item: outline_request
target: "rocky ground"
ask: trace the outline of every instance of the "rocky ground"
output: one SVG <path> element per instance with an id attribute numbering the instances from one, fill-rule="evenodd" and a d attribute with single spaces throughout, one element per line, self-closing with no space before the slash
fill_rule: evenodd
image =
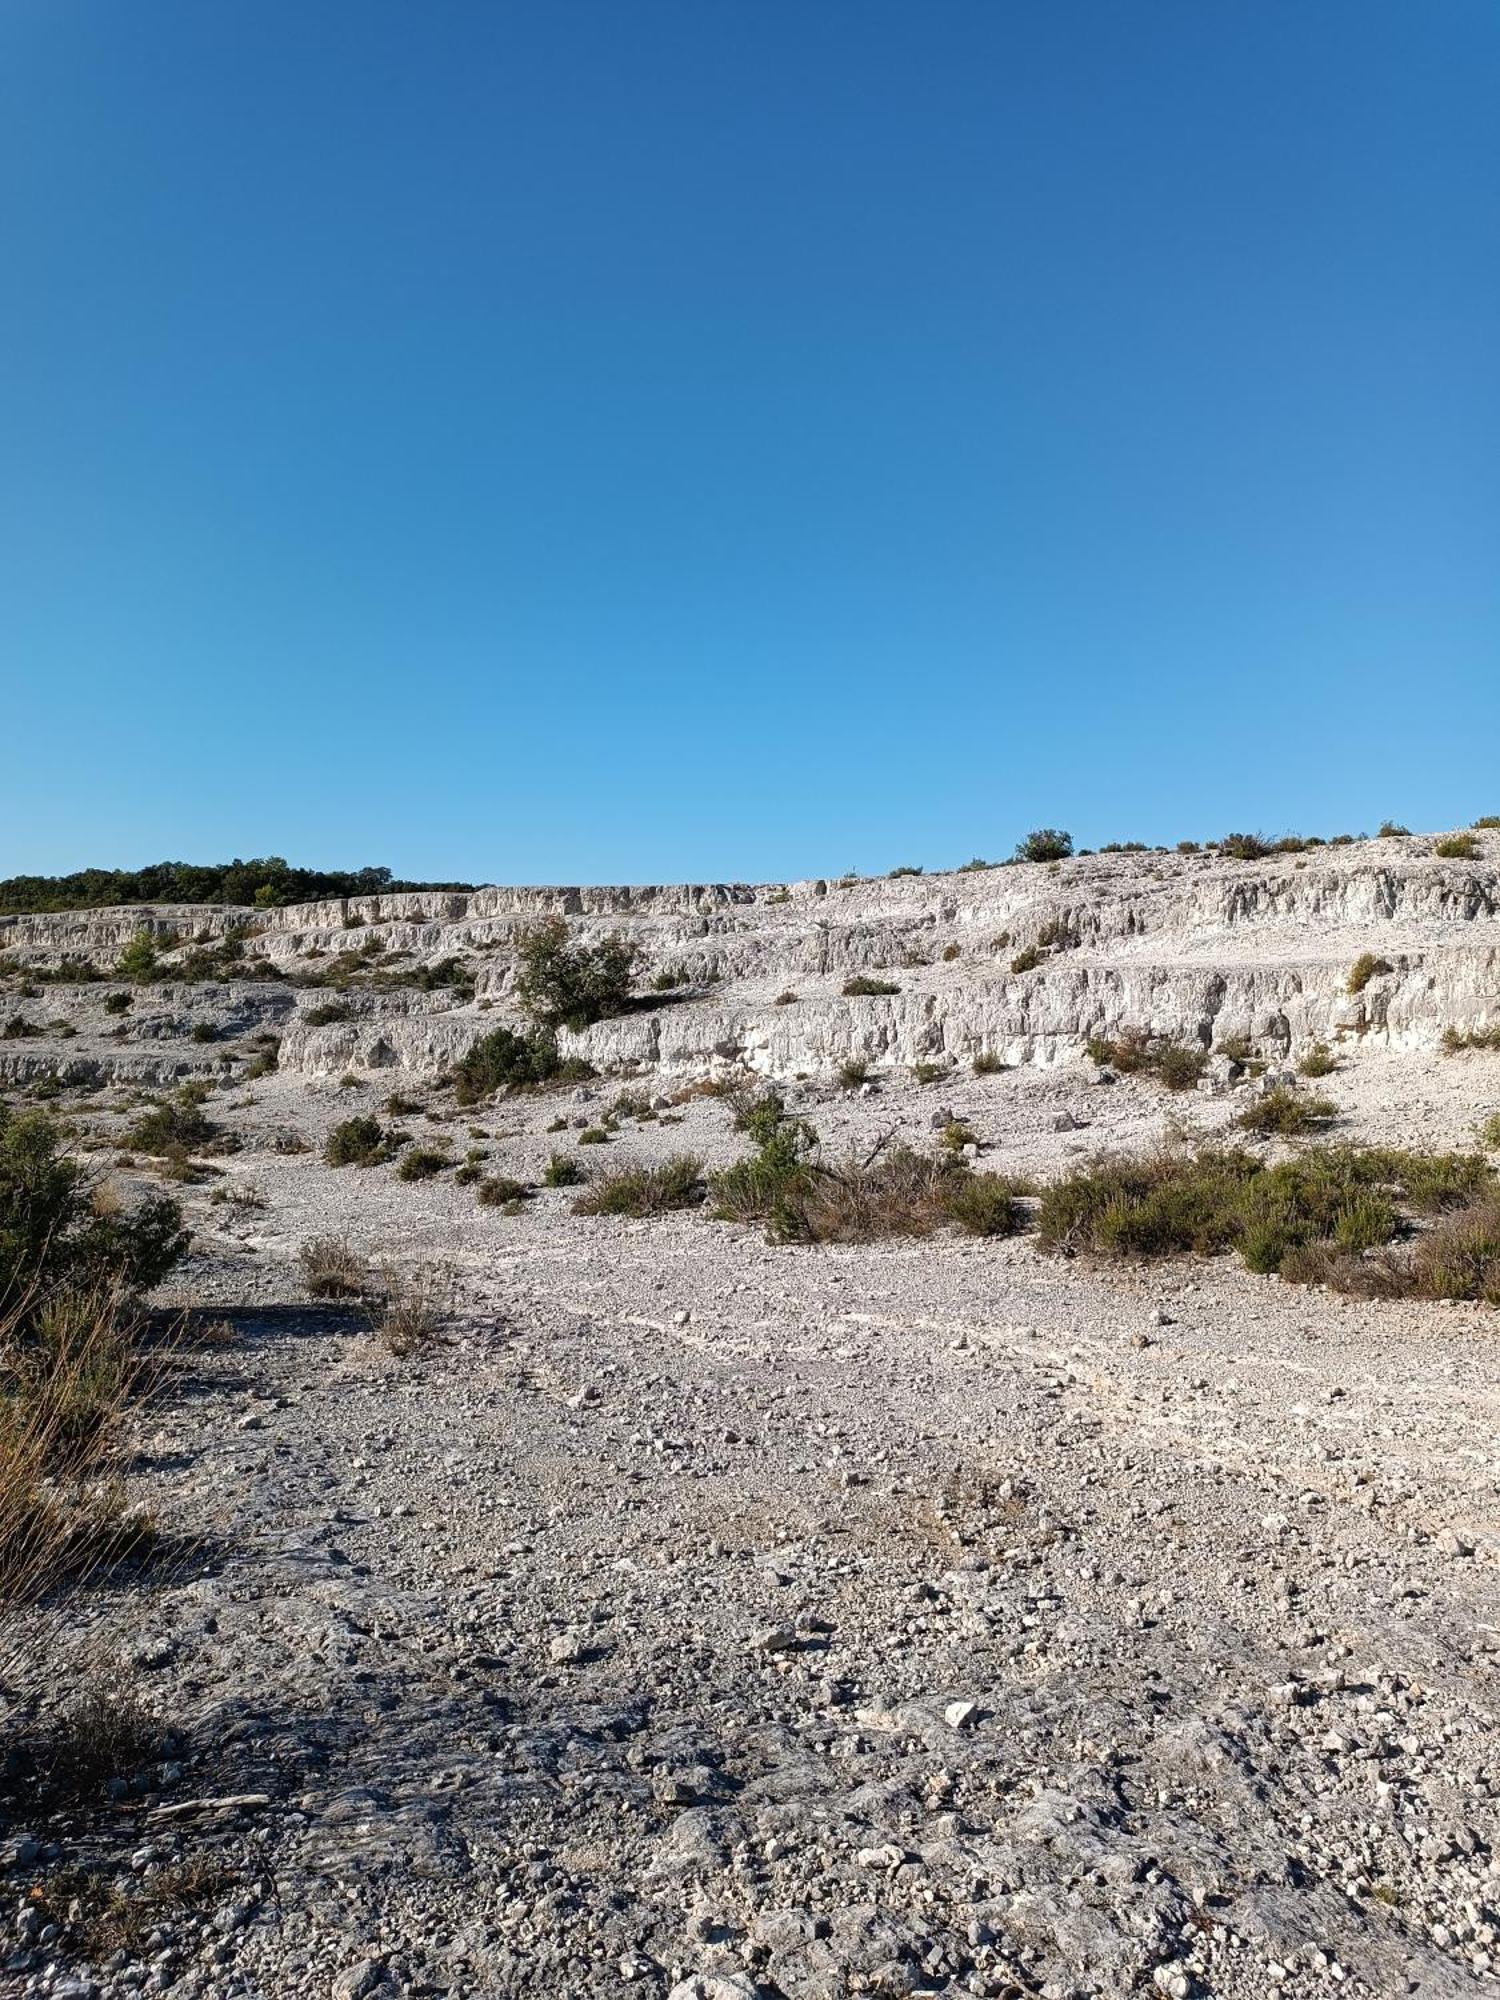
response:
<path id="1" fill-rule="evenodd" d="M 186 1196 L 198 1239 L 173 1296 L 226 1317 L 234 1339 L 197 1351 L 141 1438 L 140 1493 L 183 1546 L 167 1577 L 116 1589 L 72 1635 L 181 1740 L 104 1809 L 10 1830 L 11 1991 L 45 1993 L 595 1995 L 834 2000 L 850 1994 L 1447 1994 L 1499 1976 L 1500 1482 L 1492 1312 L 1350 1301 L 1252 1276 L 1233 1262 L 1109 1272 L 1042 1257 L 1025 1238 L 787 1249 L 697 1212 L 637 1222 L 575 1216 L 568 1190 L 543 1190 L 516 1215 L 477 1206 L 473 1188 L 321 1163 L 332 1122 L 380 1103 L 385 1085 L 275 1075 L 210 1103 L 242 1145 Z M 1168 1094 L 1142 1078 L 1101 1087 L 1086 1065 L 847 1093 L 810 1081 L 796 1100 L 837 1150 L 956 1113 L 980 1134 L 987 1163 L 1045 1173 L 1102 1144 L 1145 1144 L 1171 1119 L 1222 1125 L 1243 1093 Z M 397 1361 L 357 1313 L 307 1303 L 294 1252 L 330 1233 L 400 1267 L 442 1266 L 456 1307 L 442 1344 Z M 1351 1130 L 1459 1140 L 1500 1082 L 1500 1058 L 1370 1055 L 1326 1080 Z M 616 1094 L 605 1082 L 468 1112 L 426 1087 L 406 1126 L 526 1179 Z M 61 1951 L 31 1890 L 82 1863 L 137 1894 L 199 1867 L 208 1884 L 87 1965 Z M 607 1166 L 689 1148 L 716 1162 L 744 1150 L 722 1101 L 695 1097 L 576 1155 Z M 96 1139 L 118 1134 L 125 1092 L 85 1101 Z"/>
<path id="2" fill-rule="evenodd" d="M 1443 861 L 1428 839 L 1234 864 L 1217 855 L 1121 857 L 885 883 L 684 890 L 504 891 L 279 912 L 111 912 L 15 921 L 2 937 L 0 1087 L 70 1119 L 81 1151 L 130 1193 L 163 1174 L 125 1135 L 147 1089 L 199 1077 L 218 1136 L 176 1192 L 195 1241 L 160 1305 L 194 1310 L 194 1334 L 141 1426 L 131 1483 L 163 1534 L 163 1557 L 49 1622 L 40 1654 L 0 1653 L 0 1675 L 48 1708 L 92 1687 L 100 1718 L 146 1717 L 140 1763 L 85 1807 L 33 1809 L 13 1757 L 0 1788 L 7 1913 L 0 1994 L 626 1996 L 628 2000 L 844 2000 L 853 1995 L 1443 1995 L 1500 1979 L 1500 1490 L 1494 1312 L 1477 1306 L 1363 1302 L 1252 1275 L 1235 1260 L 1106 1268 L 1044 1256 L 1026 1235 L 790 1249 L 699 1210 L 638 1221 L 576 1215 L 572 1189 L 542 1187 L 510 1213 L 454 1178 L 323 1163 L 333 1124 L 366 1111 L 458 1161 L 535 1185 L 557 1151 L 593 1172 L 691 1151 L 712 1171 L 747 1149 L 706 1075 L 771 1074 L 835 1158 L 963 1122 L 982 1166 L 1044 1180 L 1095 1153 L 1226 1131 L 1251 1095 L 1326 1037 L 1337 1137 L 1463 1148 L 1500 1104 L 1500 1051 L 1440 1052 L 1444 1027 L 1485 1028 L 1500 1012 L 1497 864 Z M 591 1082 L 461 1109 L 438 1072 L 508 1012 L 515 924 L 560 907 L 586 938 L 623 923 L 662 996 L 565 1044 L 607 1072 Z M 342 1239 L 397 1283 L 424 1275 L 445 1301 L 441 1338 L 398 1358 L 363 1311 L 310 1300 L 298 1254 L 312 1238 Z M 1083 1038 L 1135 1025 L 1202 1048 L 1249 1043 L 1267 1075 L 1218 1056 L 1195 1091 L 1099 1073 Z M 114 962 L 146 926 L 170 961 L 167 975 L 122 986 Z M 635 1100 L 602 1147 L 579 1143 L 624 1090 Z M 1384 966 L 1351 993 L 1350 963 L 1367 950 Z M 843 996 L 851 972 L 901 991 Z"/>

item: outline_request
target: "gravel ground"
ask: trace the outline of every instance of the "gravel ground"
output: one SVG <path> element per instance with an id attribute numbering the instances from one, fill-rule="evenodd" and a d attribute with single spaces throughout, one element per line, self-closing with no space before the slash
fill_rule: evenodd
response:
<path id="1" fill-rule="evenodd" d="M 182 1739 L 104 1812 L 9 1830 L 14 1942 L 0 1990 L 24 1993 L 627 1995 L 646 2000 L 843 2000 L 844 1995 L 1449 1994 L 1500 1977 L 1497 1844 L 1500 1494 L 1493 1312 L 1352 1301 L 1255 1277 L 1227 1260 L 1138 1271 L 1047 1260 L 1024 1238 L 788 1250 L 697 1212 L 638 1222 L 575 1217 L 567 1190 L 544 1191 L 515 1215 L 476 1205 L 473 1188 L 321 1164 L 327 1128 L 382 1092 L 276 1075 L 209 1107 L 243 1137 L 216 1181 L 184 1191 L 199 1235 L 174 1296 L 223 1309 L 235 1338 L 199 1352 L 142 1437 L 140 1493 L 185 1547 L 169 1579 L 103 1599 L 79 1635 Z M 847 1095 L 809 1084 L 798 1102 L 835 1152 L 956 1114 L 984 1141 L 983 1164 L 1045 1175 L 1102 1146 L 1150 1144 L 1173 1121 L 1218 1128 L 1244 1104 L 1241 1090 L 1173 1097 L 1139 1078 L 1103 1087 L 1083 1064 Z M 1500 1058 L 1365 1054 L 1322 1083 L 1351 1135 L 1459 1144 L 1500 1097 Z M 328 1234 L 403 1268 L 440 1263 L 457 1301 L 443 1344 L 396 1361 L 357 1313 L 307 1304 L 294 1254 Z M 179 1862 L 207 1860 L 223 1881 L 88 1967 L 62 1957 L 29 1890 L 82 1862 L 144 1889 Z M 465 1113 L 431 1089 L 405 1128 L 528 1179 L 617 1094 L 607 1085 Z M 722 1103 L 699 1098 L 577 1156 L 593 1167 L 691 1149 L 717 1165 L 744 1150 Z M 120 1094 L 87 1100 L 98 1133 L 118 1132 Z"/>

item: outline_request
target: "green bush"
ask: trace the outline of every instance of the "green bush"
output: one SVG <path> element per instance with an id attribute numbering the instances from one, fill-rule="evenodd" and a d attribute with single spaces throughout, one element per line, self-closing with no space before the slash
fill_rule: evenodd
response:
<path id="1" fill-rule="evenodd" d="M 1031 831 L 1015 848 L 1015 859 L 1019 862 L 1051 862 L 1069 858 L 1073 853 L 1073 838 L 1067 831 L 1051 828 L 1042 828 Z"/>
<path id="2" fill-rule="evenodd" d="M 352 1018 L 352 1009 L 346 1002 L 327 1002 L 306 1011 L 301 1018 L 307 1026 L 318 1027 L 345 1022 Z"/>
<path id="3" fill-rule="evenodd" d="M 501 1026 L 477 1040 L 455 1066 L 453 1074 L 458 1103 L 469 1106 L 503 1090 L 521 1090 L 548 1083 L 579 1080 L 593 1073 L 589 1065 L 576 1059 L 563 1062 L 550 1033 L 522 1034 Z"/>
<path id="4" fill-rule="evenodd" d="M 1316 1041 L 1305 1053 L 1298 1064 L 1300 1075 L 1312 1079 L 1321 1078 L 1334 1072 L 1341 1066 L 1326 1044 Z"/>
<path id="5" fill-rule="evenodd" d="M 386 1131 L 373 1115 L 363 1114 L 341 1121 L 331 1130 L 322 1154 L 327 1165 L 337 1168 L 348 1166 L 369 1167 L 379 1164 L 390 1157 L 391 1150 Z"/>
<path id="6" fill-rule="evenodd" d="M 998 1174 L 973 1172 L 953 1176 L 943 1192 L 945 1212 L 960 1229 L 969 1234 L 990 1237 L 1006 1236 L 1016 1233 L 1021 1227 L 1025 1215 L 1016 1196 L 1029 1190 L 1024 1184 Z"/>
<path id="7" fill-rule="evenodd" d="M 1257 860 L 1267 858 L 1272 850 L 1270 844 L 1263 835 L 1246 833 L 1231 833 L 1222 837 L 1218 843 L 1218 851 L 1228 858 L 1236 860 Z"/>
<path id="8" fill-rule="evenodd" d="M 734 1130 L 748 1134 L 757 1145 L 765 1143 L 782 1123 L 786 1114 L 785 1101 L 780 1092 L 771 1087 L 738 1107 L 733 1122 Z"/>
<path id="9" fill-rule="evenodd" d="M 1385 820 L 1379 825 L 1377 838 L 1407 837 L 1411 830 L 1404 825 L 1390 820 Z"/>
<path id="10" fill-rule="evenodd" d="M 658 1165 L 626 1168 L 594 1181 L 574 1203 L 575 1214 L 644 1217 L 700 1205 L 705 1196 L 701 1160 L 694 1155 L 674 1155 Z"/>
<path id="11" fill-rule="evenodd" d="M 1177 1091 L 1192 1089 L 1202 1077 L 1207 1063 L 1207 1052 L 1201 1048 L 1177 1044 L 1141 1030 L 1128 1030 L 1115 1038 L 1091 1037 L 1086 1043 L 1086 1052 L 1092 1061 L 1113 1068 L 1122 1074 L 1141 1073 L 1154 1076 L 1168 1088 Z"/>
<path id="12" fill-rule="evenodd" d="M 1480 858 L 1482 851 L 1480 844 L 1471 833 L 1459 833 L 1439 840 L 1435 843 L 1434 854 L 1439 858 L 1463 860 L 1474 860 Z"/>
<path id="13" fill-rule="evenodd" d="M 151 980 L 157 971 L 158 957 L 156 940 L 151 932 L 143 929 L 137 932 L 122 950 L 116 968 L 118 976 L 138 981 Z"/>
<path id="14" fill-rule="evenodd" d="M 1243 1130 L 1262 1136 L 1292 1136 L 1328 1125 L 1337 1116 L 1337 1107 L 1328 1099 L 1305 1095 L 1290 1086 L 1280 1085 L 1268 1091 L 1242 1112 L 1236 1122 Z"/>
<path id="15" fill-rule="evenodd" d="M 477 1199 L 482 1205 L 500 1207 L 510 1212 L 517 1210 L 523 1203 L 531 1198 L 532 1190 L 525 1184 L 511 1177 L 498 1175 L 483 1179 L 478 1186 Z"/>
<path id="16" fill-rule="evenodd" d="M 900 994 L 901 988 L 897 984 L 864 975 L 858 975 L 847 980 L 842 989 L 843 997 L 879 997 Z"/>
<path id="17" fill-rule="evenodd" d="M 126 1132 L 127 1144 L 137 1150 L 158 1156 L 205 1150 L 212 1143 L 225 1150 L 225 1136 L 203 1111 L 207 1087 L 199 1082 L 181 1086 L 172 1099 L 154 1103 L 131 1123 Z"/>
<path id="18" fill-rule="evenodd" d="M 998 1053 L 982 1050 L 975 1055 L 972 1061 L 972 1070 L 975 1075 L 982 1076 L 1003 1072 L 1008 1066 Z"/>
<path id="19" fill-rule="evenodd" d="M 566 919 L 553 916 L 518 933 L 515 992 L 518 1004 L 533 1021 L 550 1030 L 565 1026 L 576 1031 L 625 1011 L 630 1000 L 632 978 L 640 951 L 617 932 L 592 945 L 572 945 Z"/>
<path id="20" fill-rule="evenodd" d="M 1483 1121 L 1479 1131 L 1480 1142 L 1488 1150 L 1495 1151 L 1500 1149 L 1500 1111 L 1491 1115 Z"/>
<path id="21" fill-rule="evenodd" d="M 129 1011 L 133 1003 L 131 993 L 124 991 L 115 991 L 106 996 L 104 1003 L 104 1010 L 107 1014 L 116 1016 L 124 1014 Z"/>
<path id="22" fill-rule="evenodd" d="M 542 1173 L 543 1184 L 551 1188 L 581 1185 L 587 1178 L 582 1166 L 569 1156 L 553 1152 Z"/>
<path id="23" fill-rule="evenodd" d="M 93 1184 L 80 1163 L 65 1153 L 58 1127 L 44 1112 L 13 1114 L 0 1105 L 0 1317 L 37 1304 L 59 1286 L 88 1288 L 117 1282 L 133 1292 L 156 1286 L 184 1253 L 189 1241 L 178 1206 L 163 1195 L 152 1196 L 129 1212 L 97 1201 Z"/>
<path id="24" fill-rule="evenodd" d="M 839 1066 L 837 1072 L 837 1079 L 841 1087 L 847 1090 L 855 1090 L 864 1085 L 869 1079 L 869 1064 L 866 1058 L 853 1056 L 844 1060 Z"/>
<path id="25" fill-rule="evenodd" d="M 1043 962 L 1044 954 L 1035 944 L 1022 949 L 1011 961 L 1010 969 L 1013 975 L 1025 974 L 1039 967 Z"/>
<path id="26" fill-rule="evenodd" d="M 763 1222 L 771 1241 L 805 1240 L 799 1209 L 799 1198 L 811 1181 L 818 1137 L 811 1125 L 802 1120 L 782 1120 L 750 1157 L 713 1176 L 710 1189 L 718 1219 Z"/>
<path id="27" fill-rule="evenodd" d="M 1426 1243 L 1455 1245 L 1453 1257 L 1460 1260 L 1467 1226 L 1457 1223 L 1494 1199 L 1493 1175 L 1478 1155 L 1417 1155 L 1394 1149 L 1323 1146 L 1270 1167 L 1242 1149 L 1216 1149 L 1094 1161 L 1044 1190 L 1037 1219 L 1041 1247 L 1061 1252 L 1154 1257 L 1238 1250 L 1251 1270 L 1379 1293 L 1438 1285 L 1439 1279 L 1423 1274 Z M 1402 1209 L 1439 1211 L 1447 1218 L 1420 1241 L 1412 1268 L 1397 1265 L 1386 1247 L 1407 1230 Z"/>
<path id="28" fill-rule="evenodd" d="M 1500 829 L 1500 815 L 1485 815 L 1478 818 L 1472 823 L 1474 828 L 1479 831 Z"/>
<path id="29" fill-rule="evenodd" d="M 414 1182 L 435 1176 L 453 1165 L 451 1156 L 437 1147 L 413 1146 L 403 1155 L 397 1168 L 397 1178 L 404 1182 Z"/>

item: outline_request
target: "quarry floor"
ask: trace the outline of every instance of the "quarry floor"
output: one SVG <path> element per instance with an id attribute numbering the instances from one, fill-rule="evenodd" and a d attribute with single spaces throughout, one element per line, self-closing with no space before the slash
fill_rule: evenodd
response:
<path id="1" fill-rule="evenodd" d="M 1105 1269 L 1043 1257 L 1025 1237 L 786 1249 L 698 1212 L 638 1222 L 575 1216 L 568 1189 L 545 1190 L 514 1216 L 476 1205 L 473 1188 L 321 1163 L 328 1127 L 410 1080 L 271 1077 L 210 1105 L 244 1139 L 215 1182 L 184 1190 L 198 1240 L 171 1296 L 224 1312 L 234 1339 L 204 1353 L 152 1416 L 136 1474 L 142 1496 L 185 1543 L 175 1574 L 100 1603 L 85 1639 L 184 1731 L 183 1771 L 91 1823 L 29 1830 L 65 1858 L 213 1856 L 233 1886 L 191 1917 L 164 1916 L 150 1947 L 84 1973 L 23 1949 L 0 1990 L 254 1994 L 640 1995 L 642 2000 L 842 2000 L 849 1994 L 1449 1995 L 1500 1979 L 1500 1478 L 1499 1317 L 1479 1307 L 1357 1302 L 1251 1275 L 1232 1261 Z M 924 1144 L 940 1110 L 973 1125 L 987 1166 L 1045 1175 L 1102 1146 L 1149 1144 L 1172 1121 L 1222 1127 L 1244 1100 L 1093 1081 L 1084 1066 L 792 1097 L 837 1153 L 894 1129 Z M 1323 1082 L 1351 1137 L 1462 1145 L 1500 1100 L 1500 1058 L 1364 1055 Z M 399 1268 L 440 1264 L 456 1301 L 443 1344 L 397 1361 L 355 1312 L 308 1304 L 295 1259 L 303 1241 L 332 1234 Z M 567 1093 L 401 1124 L 526 1179 L 622 1086 Z M 593 1168 L 690 1149 L 718 1166 L 745 1149 L 722 1102 L 700 1098 L 577 1156 Z M 251 1190 L 260 1208 L 210 1201 L 214 1188 Z M 103 1134 L 119 1120 L 107 1095 L 86 1113 Z"/>

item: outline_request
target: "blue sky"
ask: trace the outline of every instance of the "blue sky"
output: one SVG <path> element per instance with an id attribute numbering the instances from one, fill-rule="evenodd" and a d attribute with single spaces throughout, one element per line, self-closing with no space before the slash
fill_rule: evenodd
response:
<path id="1" fill-rule="evenodd" d="M 1456 824 L 1500 808 L 1500 14 L 1493 1 L 1041 0 L 513 0 L 513 4 L 8 0 L 0 38 L 0 872 L 276 852 L 302 863 L 510 881 L 766 878 L 1003 854 L 1034 824 L 1069 826 L 1079 841 Z"/>

